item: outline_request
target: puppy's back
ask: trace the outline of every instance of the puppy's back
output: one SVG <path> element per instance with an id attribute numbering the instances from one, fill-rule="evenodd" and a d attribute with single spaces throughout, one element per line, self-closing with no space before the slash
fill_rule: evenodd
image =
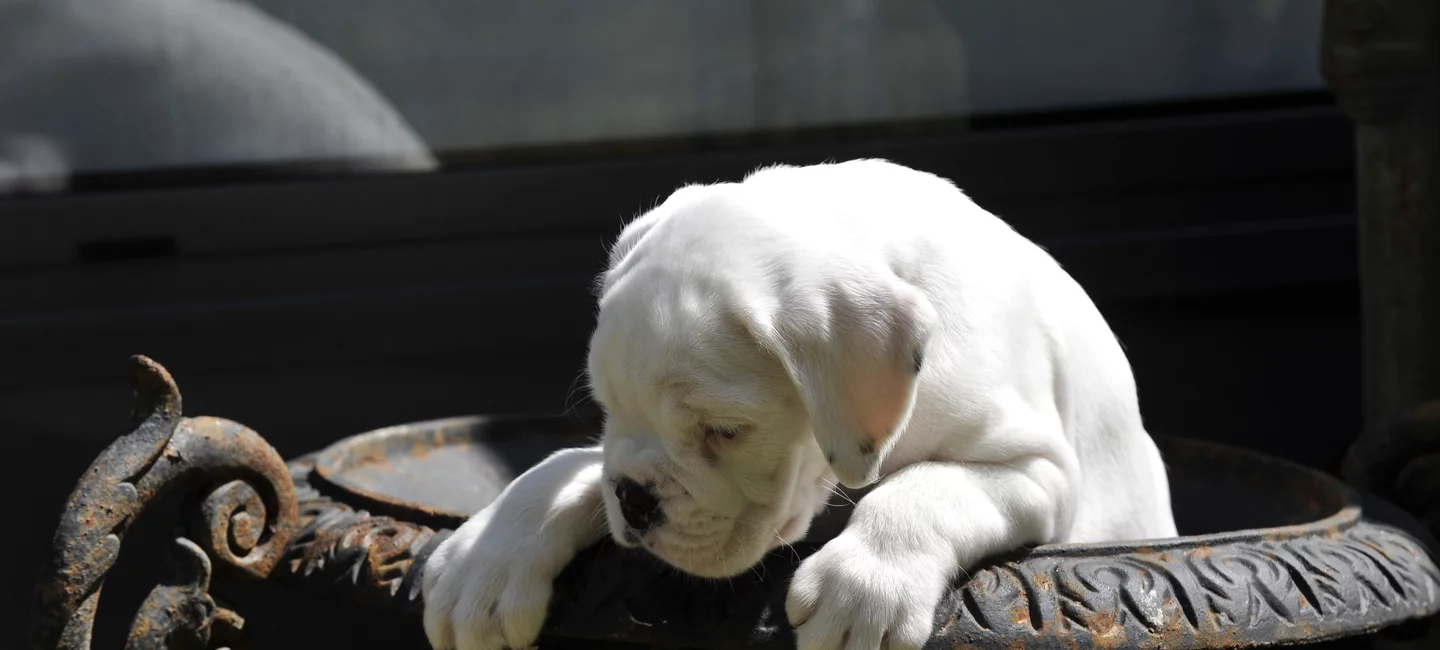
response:
<path id="1" fill-rule="evenodd" d="M 1019 392 L 1031 394 L 1032 407 L 1055 410 L 1078 460 L 1077 507 L 1067 541 L 1166 537 L 1175 535 L 1167 478 L 1158 451 L 1142 423 L 1133 373 L 1122 347 L 1086 291 L 1046 251 L 970 200 L 957 186 L 943 178 L 881 160 L 857 160 L 838 164 L 762 169 L 745 180 L 778 207 L 787 201 L 793 209 L 775 209 L 773 219 L 798 225 L 800 232 L 819 232 L 821 240 L 841 240 L 852 251 L 883 250 L 891 269 L 926 292 L 955 336 L 939 343 L 959 348 L 934 360 L 969 369 L 959 377 L 941 377 L 932 394 L 944 401 L 943 393 L 1010 381 Z M 972 344 L 993 345 L 1001 340 L 1009 342 L 993 366 L 964 348 Z M 954 415 L 953 404 L 939 404 L 936 409 Z"/>

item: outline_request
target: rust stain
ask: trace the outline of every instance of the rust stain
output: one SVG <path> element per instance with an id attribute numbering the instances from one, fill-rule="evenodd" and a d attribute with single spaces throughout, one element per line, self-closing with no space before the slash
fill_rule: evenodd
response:
<path id="1" fill-rule="evenodd" d="M 1009 613 L 1011 622 L 1018 626 L 1030 626 L 1031 622 L 1028 603 L 1021 602 L 1011 607 Z"/>
<path id="2" fill-rule="evenodd" d="M 382 471 L 393 472 L 395 469 L 384 449 L 377 446 L 367 446 L 358 451 L 358 455 L 355 463 L 374 467 Z"/>
<path id="3" fill-rule="evenodd" d="M 217 574 L 264 579 L 278 562 L 298 524 L 298 509 L 289 469 L 274 449 L 252 430 L 232 421 L 207 417 L 182 417 L 180 393 L 172 377 L 162 366 L 143 356 L 130 360 L 135 396 L 131 432 L 118 438 L 98 456 L 70 494 L 53 540 L 53 554 L 37 589 L 40 603 L 34 647 L 78 649 L 88 647 L 100 594 L 129 526 L 151 505 L 195 477 L 238 477 L 206 493 L 198 512 L 190 512 L 193 541 L 181 538 L 190 567 L 190 582 L 163 585 L 154 590 L 131 623 L 133 647 L 162 647 L 147 643 L 176 634 L 208 634 L 209 619 L 199 620 L 197 612 L 214 612 L 213 605 L 205 607 L 212 561 Z"/>
<path id="4" fill-rule="evenodd" d="M 1221 627 L 1218 619 L 1218 615 L 1212 610 L 1208 610 L 1204 612 L 1201 622 L 1196 631 L 1196 638 L 1200 645 L 1207 647 L 1223 647 L 1220 643 L 1220 632 Z"/>
<path id="5" fill-rule="evenodd" d="M 1088 626 L 1091 632 L 1093 645 L 1098 648 L 1107 649 L 1119 648 L 1127 642 L 1127 634 L 1124 626 L 1117 621 L 1114 613 L 1107 611 L 1101 611 L 1088 618 Z"/>
<path id="6" fill-rule="evenodd" d="M 1365 546 L 1380 555 L 1387 560 L 1392 560 L 1392 559 L 1388 550 L 1373 542 L 1368 540 L 1364 542 Z"/>
<path id="7" fill-rule="evenodd" d="M 1137 548 L 1134 552 L 1137 555 L 1163 563 L 1169 563 L 1174 561 L 1174 555 L 1169 551 L 1158 551 L 1151 547 L 1146 546 Z"/>
<path id="8" fill-rule="evenodd" d="M 1142 647 L 1163 649 L 1185 645 L 1186 634 L 1189 629 L 1188 622 L 1181 611 L 1178 603 L 1173 596 L 1168 595 L 1162 598 L 1161 605 L 1162 620 L 1160 628 L 1140 641 Z"/>

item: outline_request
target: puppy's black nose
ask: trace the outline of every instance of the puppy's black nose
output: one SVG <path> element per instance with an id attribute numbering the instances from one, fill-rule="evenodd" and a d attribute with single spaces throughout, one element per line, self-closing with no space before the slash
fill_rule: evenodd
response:
<path id="1" fill-rule="evenodd" d="M 615 492 L 624 519 L 629 528 L 640 533 L 646 532 L 664 523 L 665 517 L 658 499 L 650 489 L 629 478 L 620 478 L 615 487 Z"/>

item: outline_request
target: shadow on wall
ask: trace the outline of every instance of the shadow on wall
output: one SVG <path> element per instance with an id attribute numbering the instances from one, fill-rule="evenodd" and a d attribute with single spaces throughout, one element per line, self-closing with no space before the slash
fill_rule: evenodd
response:
<path id="1" fill-rule="evenodd" d="M 428 148 L 386 99 L 338 58 L 300 33 L 246 4 L 216 0 L 129 0 L 101 3 L 82 0 L 6 3 L 0 7 L 0 191 L 52 191 L 64 188 L 66 176 L 84 172 L 272 164 L 336 171 L 421 171 L 436 167 Z"/>

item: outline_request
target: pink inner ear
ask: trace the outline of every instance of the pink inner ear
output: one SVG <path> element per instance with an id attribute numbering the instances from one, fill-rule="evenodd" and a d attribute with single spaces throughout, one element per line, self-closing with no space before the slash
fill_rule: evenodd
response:
<path id="1" fill-rule="evenodd" d="M 859 433 L 867 438 L 877 449 L 889 438 L 903 415 L 908 377 L 899 363 L 888 360 L 875 366 L 847 374 L 851 379 L 847 380 L 846 401 L 861 429 Z"/>

